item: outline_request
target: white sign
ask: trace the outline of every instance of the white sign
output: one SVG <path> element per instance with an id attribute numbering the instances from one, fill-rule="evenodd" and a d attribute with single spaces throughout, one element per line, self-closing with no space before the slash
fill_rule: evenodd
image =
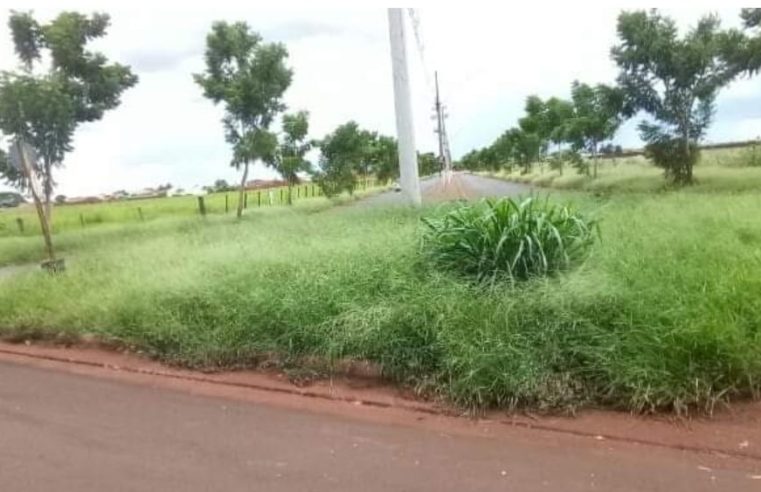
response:
<path id="1" fill-rule="evenodd" d="M 11 166 L 21 172 L 24 176 L 33 192 L 38 196 L 42 196 L 42 191 L 38 176 L 37 156 L 36 152 L 32 146 L 20 139 L 16 139 L 11 145 L 9 155 Z"/>

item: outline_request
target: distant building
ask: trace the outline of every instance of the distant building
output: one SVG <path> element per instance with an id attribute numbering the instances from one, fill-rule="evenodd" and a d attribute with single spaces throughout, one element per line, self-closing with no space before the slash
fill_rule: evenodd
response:
<path id="1" fill-rule="evenodd" d="M 247 182 L 245 188 L 248 190 L 252 190 L 268 188 L 284 186 L 288 184 L 282 180 L 271 180 L 255 179 Z"/>

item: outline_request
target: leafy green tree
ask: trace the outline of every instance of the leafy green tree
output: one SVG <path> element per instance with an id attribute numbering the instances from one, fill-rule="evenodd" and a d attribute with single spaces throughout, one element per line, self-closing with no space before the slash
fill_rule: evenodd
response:
<path id="1" fill-rule="evenodd" d="M 299 173 L 311 171 L 311 164 L 305 157 L 311 148 L 311 144 L 307 139 L 309 128 L 309 113 L 303 110 L 293 114 L 284 114 L 282 120 L 283 140 L 279 147 L 279 151 L 274 165 L 275 169 L 288 184 L 288 193 L 287 198 L 288 204 L 292 205 L 292 188 L 300 182 Z"/>
<path id="2" fill-rule="evenodd" d="M 356 122 L 350 121 L 340 126 L 321 140 L 318 144 L 319 149 L 321 153 L 319 169 L 315 172 L 315 178 L 325 195 L 330 197 L 345 191 L 352 195 L 357 183 L 357 173 L 369 169 L 369 157 L 371 153 L 368 149 L 368 134 L 360 129 Z"/>
<path id="3" fill-rule="evenodd" d="M 35 171 L 42 185 L 45 220 L 51 221 L 53 192 L 55 188 L 54 169 L 62 166 L 66 153 L 72 150 L 72 139 L 78 124 L 100 120 L 105 112 L 118 106 L 123 92 L 137 83 L 138 79 L 127 66 L 110 62 L 103 54 L 86 49 L 89 43 L 105 36 L 110 21 L 108 15 L 99 13 L 88 16 L 75 12 L 63 12 L 46 24 L 41 24 L 28 12 L 12 12 L 8 22 L 16 54 L 21 62 L 22 68 L 17 72 L 0 71 L 0 132 L 15 141 L 22 140 L 33 148 L 39 161 Z M 0 175 L 9 183 L 19 188 L 25 188 L 28 182 L 19 170 L 11 167 L 6 160 L 0 163 Z"/>
<path id="4" fill-rule="evenodd" d="M 544 138 L 548 139 L 550 143 L 555 144 L 557 151 L 560 147 L 566 141 L 566 136 L 564 132 L 567 121 L 574 116 L 574 107 L 573 102 L 553 97 L 546 101 L 545 106 L 546 115 L 544 121 L 544 126 L 542 134 Z"/>
<path id="5" fill-rule="evenodd" d="M 440 172 L 442 168 L 441 163 L 439 159 L 435 154 L 431 152 L 425 153 L 418 153 L 418 168 L 420 176 L 427 176 L 435 174 Z"/>
<path id="6" fill-rule="evenodd" d="M 479 169 L 487 169 L 494 170 L 499 169 L 500 165 L 500 159 L 498 155 L 493 146 L 489 146 L 483 148 L 478 151 L 477 156 L 477 160 L 479 164 Z"/>
<path id="7" fill-rule="evenodd" d="M 540 159 L 546 147 L 546 140 L 543 140 L 538 131 L 528 131 L 523 128 L 513 128 L 507 131 L 506 136 L 512 150 L 512 159 L 522 167 L 524 173 L 529 173 L 533 163 Z"/>
<path id="8" fill-rule="evenodd" d="M 600 144 L 613 137 L 623 121 L 623 114 L 624 94 L 620 89 L 601 84 L 591 86 L 574 81 L 572 87 L 572 115 L 564 121 L 563 132 L 564 139 L 570 143 L 575 151 L 585 151 L 589 153 L 594 164 L 594 176 L 597 177 L 597 158 Z M 580 169 L 588 169 L 588 166 L 584 166 Z"/>
<path id="9" fill-rule="evenodd" d="M 230 23 L 219 21 L 213 23 L 211 32 L 207 35 L 205 56 L 206 68 L 204 73 L 194 75 L 194 79 L 202 88 L 205 96 L 217 104 L 223 103 L 225 112 L 223 120 L 226 139 L 233 147 L 232 166 L 239 170 L 243 167 L 237 213 L 239 219 L 243 212 L 245 188 L 251 163 L 260 160 L 272 167 L 275 162 L 278 144 L 277 136 L 268 129 L 280 112 L 285 109 L 282 98 L 292 79 L 292 71 L 284 64 L 288 55 L 285 46 L 279 43 L 264 43 L 259 33 L 253 32 L 245 22 Z"/>
<path id="10" fill-rule="evenodd" d="M 718 92 L 737 75 L 737 68 L 726 62 L 726 53 L 733 50 L 727 40 L 727 33 L 720 29 L 720 20 L 714 15 L 705 16 L 685 35 L 680 37 L 674 21 L 655 10 L 620 13 L 617 29 L 620 42 L 611 49 L 612 56 L 619 67 L 618 83 L 625 93 L 625 112 L 628 116 L 640 110 L 647 112 L 655 121 L 642 121 L 639 126 L 641 136 L 646 143 L 647 153 L 656 165 L 664 169 L 667 178 L 678 184 L 687 184 L 693 181 L 693 168 L 699 157 L 699 143 L 710 124 Z"/>
<path id="11" fill-rule="evenodd" d="M 525 116 L 518 120 L 518 129 L 507 130 L 517 160 L 525 167 L 526 172 L 530 171 L 530 166 L 544 154 L 548 148 L 549 136 L 552 130 L 550 124 L 546 104 L 539 96 L 532 95 L 527 98 L 525 105 Z M 533 150 L 533 144 L 537 145 L 535 154 Z"/>
<path id="12" fill-rule="evenodd" d="M 221 192 L 230 191 L 232 188 L 225 179 L 216 179 L 212 187 L 210 187 L 212 191 L 217 192 Z"/>
<path id="13" fill-rule="evenodd" d="M 398 145 L 396 139 L 392 137 L 383 135 L 379 135 L 371 141 L 370 157 L 373 171 L 378 181 L 384 183 L 399 177 Z"/>
<path id="14" fill-rule="evenodd" d="M 490 147 L 492 153 L 494 154 L 495 158 L 491 164 L 494 166 L 492 170 L 497 170 L 505 165 L 511 170 L 514 157 L 514 148 L 515 142 L 508 131 L 506 131 L 495 140 Z"/>
<path id="15" fill-rule="evenodd" d="M 479 158 L 479 150 L 474 149 L 469 152 L 463 155 L 460 159 L 456 164 L 456 167 L 460 169 L 466 169 L 471 171 L 475 171 L 481 169 L 481 164 Z"/>

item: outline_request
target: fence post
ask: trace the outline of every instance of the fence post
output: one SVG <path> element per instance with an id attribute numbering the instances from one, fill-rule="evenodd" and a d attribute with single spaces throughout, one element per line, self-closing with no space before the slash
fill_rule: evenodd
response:
<path id="1" fill-rule="evenodd" d="M 143 212 L 141 207 L 138 207 L 137 209 L 140 220 L 140 221 L 144 221 L 144 217 Z"/>
<path id="2" fill-rule="evenodd" d="M 297 198 L 300 198 L 300 187 L 297 187 Z"/>
<path id="3" fill-rule="evenodd" d="M 198 203 L 199 211 L 202 216 L 206 216 L 206 209 L 203 196 L 199 196 L 198 199 Z"/>
<path id="4" fill-rule="evenodd" d="M 315 195 L 315 188 L 314 184 L 311 185 L 312 191 L 312 197 L 316 196 Z"/>
<path id="5" fill-rule="evenodd" d="M 229 199 L 227 192 L 225 195 L 225 213 L 228 213 L 229 211 L 229 202 L 228 197 Z"/>
<path id="6" fill-rule="evenodd" d="M 244 194 L 244 209 L 247 209 L 248 207 L 248 194 L 247 190 Z"/>
<path id="7" fill-rule="evenodd" d="M 284 203 L 283 202 L 283 190 L 281 187 L 280 192 L 280 204 Z"/>
<path id="8" fill-rule="evenodd" d="M 261 191 L 257 191 L 257 207 L 261 207 Z"/>
<path id="9" fill-rule="evenodd" d="M 19 231 L 23 234 L 24 232 L 24 222 L 22 218 L 18 217 L 16 220 Z"/>

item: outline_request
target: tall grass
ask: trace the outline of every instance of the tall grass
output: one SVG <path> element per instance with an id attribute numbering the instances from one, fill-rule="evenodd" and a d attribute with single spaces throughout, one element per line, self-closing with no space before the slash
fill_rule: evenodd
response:
<path id="1" fill-rule="evenodd" d="M 427 229 L 423 235 L 422 250 L 437 266 L 476 278 L 480 282 L 491 282 L 502 279 L 521 280 L 549 275 L 566 270 L 585 257 L 594 241 L 597 224 L 594 220 L 587 219 L 567 205 L 559 205 L 532 197 L 517 200 L 509 198 L 494 200 L 487 199 L 475 204 L 462 204 L 438 217 L 422 219 Z"/>
<path id="2" fill-rule="evenodd" d="M 157 221 L 127 230 L 127 240 L 109 226 L 59 234 L 59 242 L 69 244 L 67 273 L 52 278 L 38 271 L 0 277 L 0 335 L 11 337 L 71 337 L 86 333 L 127 344 L 168 362 L 197 367 L 255 366 L 265 360 L 285 365 L 322 361 L 329 368 L 341 361 L 357 359 L 377 362 L 386 378 L 467 409 L 520 407 L 567 410 L 588 404 L 633 410 L 709 411 L 720 402 L 759 394 L 761 379 L 761 215 L 747 212 L 761 209 L 761 196 L 755 193 L 732 194 L 679 192 L 655 195 L 629 195 L 601 198 L 567 195 L 584 215 L 599 217 L 604 241 L 594 243 L 589 257 L 578 269 L 513 285 L 497 283 L 484 289 L 418 261 L 420 215 L 412 210 L 341 207 L 328 210 L 304 206 L 247 215 L 241 222 L 222 216 Z"/>

